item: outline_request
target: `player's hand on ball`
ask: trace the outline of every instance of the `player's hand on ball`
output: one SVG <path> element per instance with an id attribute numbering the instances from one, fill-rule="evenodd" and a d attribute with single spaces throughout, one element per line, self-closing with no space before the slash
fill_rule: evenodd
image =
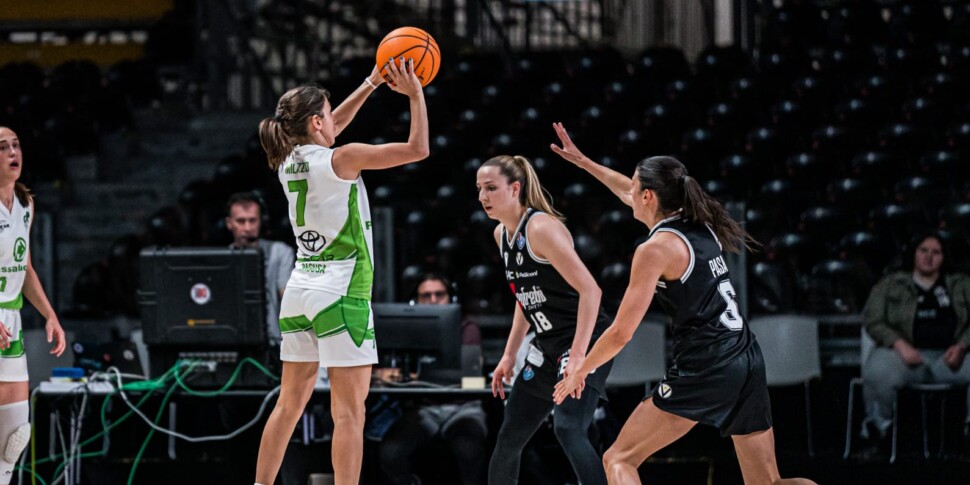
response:
<path id="1" fill-rule="evenodd" d="M 376 65 L 370 74 L 367 78 L 375 87 L 375 89 L 385 82 L 384 77 L 381 75 L 380 70 Z"/>
<path id="2" fill-rule="evenodd" d="M 387 74 L 390 79 L 389 86 L 393 91 L 412 97 L 422 92 L 421 82 L 414 73 L 414 60 L 410 58 L 406 60 L 402 58 L 400 64 L 393 62 L 393 59 L 389 59 L 387 66 Z"/>

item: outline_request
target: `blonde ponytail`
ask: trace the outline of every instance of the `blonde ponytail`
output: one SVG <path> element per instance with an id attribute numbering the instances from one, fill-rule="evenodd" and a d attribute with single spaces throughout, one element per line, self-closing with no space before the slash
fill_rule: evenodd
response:
<path id="1" fill-rule="evenodd" d="M 496 166 L 509 184 L 519 182 L 521 187 L 519 195 L 519 201 L 522 206 L 543 212 L 561 221 L 565 220 L 564 216 L 553 207 L 551 195 L 542 186 L 535 170 L 529 160 L 522 156 L 499 155 L 492 158 L 483 163 L 482 167 L 489 166 Z"/>

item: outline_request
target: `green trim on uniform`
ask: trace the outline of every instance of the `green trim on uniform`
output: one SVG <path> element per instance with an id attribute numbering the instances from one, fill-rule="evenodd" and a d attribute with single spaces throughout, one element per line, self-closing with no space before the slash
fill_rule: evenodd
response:
<path id="1" fill-rule="evenodd" d="M 373 282 L 373 266 L 367 245 L 359 210 L 357 184 L 350 185 L 350 193 L 348 197 L 348 216 L 344 225 L 334 238 L 330 245 L 318 256 L 310 259 L 314 260 L 333 261 L 355 260 L 355 266 L 347 290 L 347 296 L 370 301 Z"/>
<path id="2" fill-rule="evenodd" d="M 347 332 L 357 347 L 361 347 L 364 341 L 375 339 L 374 329 L 369 327 L 370 319 L 370 309 L 368 300 L 351 297 L 343 296 L 314 316 L 312 320 L 303 315 L 291 317 L 280 318 L 280 325 L 281 333 L 291 333 L 313 329 L 318 338 L 326 338 Z"/>
<path id="3" fill-rule="evenodd" d="M 303 315 L 297 315 L 299 316 L 280 318 L 279 321 L 280 329 L 282 334 L 310 330 L 312 327 L 312 322 Z"/>
<path id="4" fill-rule="evenodd" d="M 13 300 L 6 302 L 0 302 L 0 309 L 20 310 L 23 305 L 23 297 L 22 293 L 18 293 L 17 297 Z"/>
<path id="5" fill-rule="evenodd" d="M 17 340 L 10 341 L 10 346 L 5 349 L 0 349 L 0 358 L 16 358 L 20 357 L 24 355 L 23 336 L 23 330 L 21 329 L 18 336 Z"/>

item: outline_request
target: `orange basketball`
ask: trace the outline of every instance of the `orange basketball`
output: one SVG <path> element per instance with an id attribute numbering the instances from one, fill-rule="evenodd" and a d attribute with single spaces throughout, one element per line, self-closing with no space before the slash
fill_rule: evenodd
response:
<path id="1" fill-rule="evenodd" d="M 410 58 L 414 60 L 415 73 L 421 82 L 422 86 L 427 86 L 434 78 L 439 70 L 441 58 L 439 47 L 433 38 L 424 30 L 414 27 L 401 27 L 389 33 L 379 44 L 376 55 L 376 65 L 381 66 L 381 73 L 387 82 L 391 82 L 386 73 L 386 65 L 389 58 L 393 58 L 396 64 L 400 66 L 400 60 L 402 56 L 406 59 Z"/>

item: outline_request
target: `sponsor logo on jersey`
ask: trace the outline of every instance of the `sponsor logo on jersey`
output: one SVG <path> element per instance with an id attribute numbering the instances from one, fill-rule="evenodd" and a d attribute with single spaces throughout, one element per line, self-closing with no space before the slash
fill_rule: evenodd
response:
<path id="1" fill-rule="evenodd" d="M 29 209 L 25 214 L 24 219 L 24 224 L 25 228 L 29 228 L 30 213 Z"/>
<path id="2" fill-rule="evenodd" d="M 519 250 L 523 249 L 525 246 L 526 241 L 524 235 L 520 233 L 517 238 L 516 243 L 516 245 Z"/>
<path id="3" fill-rule="evenodd" d="M 27 246 L 26 242 L 23 238 L 19 237 L 15 240 L 13 254 L 15 262 L 19 262 L 23 261 L 27 251 Z"/>
<path id="4" fill-rule="evenodd" d="M 211 299 L 211 290 L 206 284 L 202 283 L 198 283 L 191 287 L 190 296 L 193 301 L 194 302 L 199 305 L 204 305 L 208 303 Z"/>
<path id="5" fill-rule="evenodd" d="M 539 306 L 547 300 L 541 288 L 533 286 L 531 290 L 517 292 L 516 297 L 520 303 L 524 308 L 529 309 Z"/>
<path id="6" fill-rule="evenodd" d="M 508 278 L 510 279 L 514 276 L 515 278 L 522 279 L 536 277 L 539 273 L 536 271 L 528 272 L 508 271 Z"/>
<path id="7" fill-rule="evenodd" d="M 303 248 L 310 253 L 318 253 L 326 244 L 326 239 L 317 232 L 310 230 L 306 230 L 298 236 L 298 240 Z"/>
<path id="8" fill-rule="evenodd" d="M 5 222 L 0 222 L 0 233 L 1 233 L 6 229 L 10 227 L 10 225 L 8 222 L 4 221 Z"/>
<path id="9" fill-rule="evenodd" d="M 523 264 L 524 260 L 524 258 L 521 252 L 520 252 L 516 254 L 516 261 L 517 265 L 521 266 Z"/>
<path id="10" fill-rule="evenodd" d="M 5 273 L 13 273 L 26 271 L 27 267 L 28 266 L 21 264 L 17 265 L 0 267 L 0 272 Z"/>
<path id="11" fill-rule="evenodd" d="M 508 252 L 503 252 L 503 256 L 504 262 L 507 267 L 508 264 Z"/>
<path id="12" fill-rule="evenodd" d="M 285 174 L 310 173 L 309 162 L 295 162 L 285 166 L 284 171 Z"/>
<path id="13" fill-rule="evenodd" d="M 326 267 L 325 263 L 319 262 L 299 262 L 299 269 L 304 272 L 311 273 L 321 274 L 325 273 Z"/>
<path id="14" fill-rule="evenodd" d="M 535 374 L 535 373 L 531 366 L 527 365 L 523 370 L 522 376 L 525 381 L 528 381 L 534 378 Z"/>
<path id="15" fill-rule="evenodd" d="M 661 398 L 669 398 L 672 394 L 672 390 L 669 385 L 665 383 L 661 383 L 658 389 L 658 393 Z"/>

